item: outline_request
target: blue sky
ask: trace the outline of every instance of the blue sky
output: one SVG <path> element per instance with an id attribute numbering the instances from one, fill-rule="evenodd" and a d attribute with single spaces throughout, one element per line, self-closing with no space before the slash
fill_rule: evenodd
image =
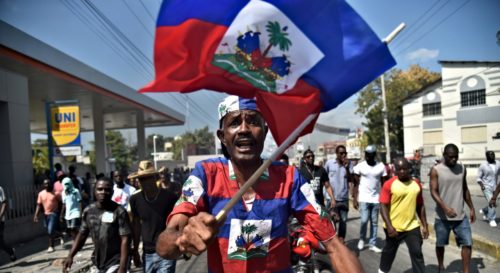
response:
<path id="1" fill-rule="evenodd" d="M 38 0 L 0 0 L 0 19 L 18 28 L 73 57 L 118 80 L 136 89 L 148 83 L 153 77 L 152 56 L 155 19 L 161 0 L 110 0 L 104 1 Z M 500 61 L 500 47 L 496 42 L 496 34 L 500 29 L 500 0 L 422 0 L 418 1 L 404 0 L 347 0 L 372 27 L 379 37 L 384 38 L 401 22 L 405 22 L 408 26 L 389 46 L 398 63 L 397 68 L 405 69 L 412 64 L 417 64 L 435 71 L 441 71 L 437 60 L 465 60 Z M 187 115 L 188 124 L 180 127 L 148 129 L 147 134 L 158 133 L 172 136 L 207 125 L 213 130 L 217 127 L 216 104 L 225 95 L 213 92 L 199 92 L 188 95 L 172 94 L 148 94 L 152 97 Z M 360 126 L 363 118 L 354 114 L 356 94 L 337 108 L 320 116 L 319 122 L 331 126 L 356 128 Z M 326 134 L 316 132 L 303 140 L 314 143 L 337 138 Z M 94 14 L 100 14 L 102 19 L 110 21 L 124 39 L 119 40 L 99 20 Z M 205 116 L 199 108 L 203 108 L 214 116 Z M 189 103 L 189 114 L 185 111 Z M 136 134 L 124 133 L 132 136 Z"/>

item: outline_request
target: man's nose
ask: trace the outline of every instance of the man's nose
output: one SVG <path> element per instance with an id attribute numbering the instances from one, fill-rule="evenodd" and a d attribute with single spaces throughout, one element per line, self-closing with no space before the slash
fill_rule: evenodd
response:
<path id="1" fill-rule="evenodd" d="M 245 121 L 243 121 L 240 126 L 239 134 L 240 133 L 245 133 L 250 131 L 250 127 L 248 123 Z"/>

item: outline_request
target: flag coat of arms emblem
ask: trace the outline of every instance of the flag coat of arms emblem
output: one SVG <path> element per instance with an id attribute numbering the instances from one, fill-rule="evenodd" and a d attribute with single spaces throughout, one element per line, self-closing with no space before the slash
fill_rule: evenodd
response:
<path id="1" fill-rule="evenodd" d="M 206 89 L 247 97 L 255 97 L 259 109 L 263 114 L 277 143 L 282 143 L 286 138 L 309 114 L 329 111 L 395 64 L 386 44 L 382 42 L 356 12 L 343 0 L 308 0 L 300 1 L 278 0 L 219 0 L 215 1 L 197 0 L 170 0 L 163 3 L 158 17 L 155 44 L 155 80 L 140 91 L 145 92 L 189 92 Z M 303 133 L 311 132 L 315 124 L 311 124 Z"/>

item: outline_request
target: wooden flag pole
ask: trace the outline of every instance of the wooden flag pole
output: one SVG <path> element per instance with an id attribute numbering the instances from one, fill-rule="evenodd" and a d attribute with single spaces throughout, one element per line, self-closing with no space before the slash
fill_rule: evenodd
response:
<path id="1" fill-rule="evenodd" d="M 228 212 L 242 197 L 245 192 L 251 187 L 252 187 L 264 171 L 270 166 L 272 162 L 276 160 L 278 156 L 282 154 L 286 150 L 305 128 L 308 125 L 318 116 L 318 112 L 310 115 L 286 138 L 286 139 L 269 158 L 262 164 L 244 184 L 239 190 L 231 199 L 222 209 L 216 216 L 216 221 L 220 223 L 226 216 Z"/>

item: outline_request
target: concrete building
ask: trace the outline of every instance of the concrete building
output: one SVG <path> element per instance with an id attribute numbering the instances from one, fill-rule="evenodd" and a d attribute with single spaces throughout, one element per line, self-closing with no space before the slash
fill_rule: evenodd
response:
<path id="1" fill-rule="evenodd" d="M 406 157 L 411 157 L 416 149 L 421 149 L 424 157 L 436 159 L 441 156 L 444 145 L 454 143 L 460 148 L 459 160 L 475 174 L 480 163 L 485 160 L 485 150 L 492 150 L 500 155 L 500 62 L 460 61 L 439 61 L 442 67 L 441 78 L 425 87 L 405 100 L 403 106 L 404 142 L 404 152 Z"/>
<path id="2" fill-rule="evenodd" d="M 47 134 L 46 102 L 75 100 L 80 107 L 81 132 L 93 132 L 96 154 L 96 164 L 97 172 L 109 173 L 110 169 L 108 159 L 114 155 L 108 155 L 105 143 L 105 131 L 114 129 L 137 128 L 138 158 L 146 158 L 145 149 L 145 127 L 180 125 L 184 124 L 184 116 L 170 108 L 103 74 L 96 70 L 0 20 L 0 125 L 0 172 L 2 176 L 0 184 L 7 193 L 10 203 L 9 219 L 6 224 L 5 238 L 9 241 L 20 241 L 25 240 L 43 230 L 40 225 L 36 226 L 30 224 L 33 215 L 37 190 L 33 184 L 32 150 L 30 137 L 31 133 Z"/>

